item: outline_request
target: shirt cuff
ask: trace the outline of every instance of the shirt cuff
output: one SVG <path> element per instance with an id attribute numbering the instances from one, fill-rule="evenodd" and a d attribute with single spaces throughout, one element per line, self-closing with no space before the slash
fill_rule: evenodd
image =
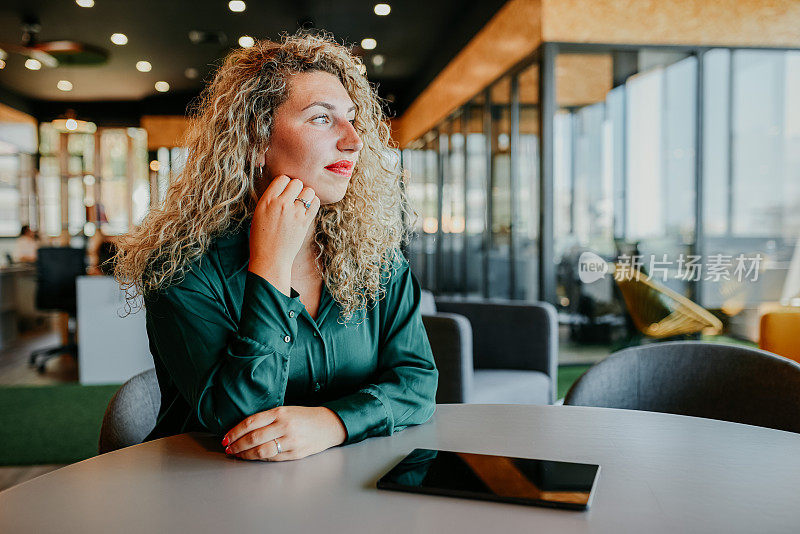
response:
<path id="1" fill-rule="evenodd" d="M 343 445 L 361 441 L 372 436 L 391 435 L 393 427 L 393 423 L 391 413 L 378 398 L 368 393 L 362 391 L 321 404 L 322 406 L 331 409 L 342 421 L 348 434 Z"/>
<path id="2" fill-rule="evenodd" d="M 248 271 L 245 283 L 244 295 L 237 334 L 238 339 L 245 347 L 238 351 L 251 356 L 263 355 L 265 346 L 268 350 L 284 354 L 289 354 L 297 333 L 297 320 L 304 307 L 303 303 L 299 300 L 299 295 L 293 288 L 290 296 L 286 296 L 265 279 Z"/>

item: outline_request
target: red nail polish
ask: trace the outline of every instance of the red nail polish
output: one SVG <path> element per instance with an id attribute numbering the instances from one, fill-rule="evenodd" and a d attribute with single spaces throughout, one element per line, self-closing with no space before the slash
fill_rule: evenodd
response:
<path id="1" fill-rule="evenodd" d="M 226 454 L 232 454 L 232 451 L 230 447 L 228 445 L 225 450 Z"/>
<path id="2" fill-rule="evenodd" d="M 225 446 L 229 445 L 229 438 L 226 436 L 225 436 L 222 441 L 222 445 Z"/>

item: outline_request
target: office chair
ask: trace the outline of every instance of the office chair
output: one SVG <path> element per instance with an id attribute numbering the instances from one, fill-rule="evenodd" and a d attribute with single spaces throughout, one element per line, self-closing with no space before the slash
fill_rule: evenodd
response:
<path id="1" fill-rule="evenodd" d="M 564 405 L 587 406 L 661 412 L 735 422 L 800 433 L 800 364 L 765 351 L 749 347 L 696 341 L 679 341 L 642 345 L 618 351 L 591 368 L 576 381 L 566 395 Z"/>
<path id="2" fill-rule="evenodd" d="M 136 375 L 122 385 L 109 402 L 102 422 L 98 447 L 99 454 L 142 443 L 155 426 L 161 403 L 161 397 L 160 390 L 155 369 L 150 369 Z"/>
<path id="3" fill-rule="evenodd" d="M 76 248 L 54 247 L 38 248 L 37 259 L 36 307 L 40 310 L 66 312 L 72 320 L 76 317 L 76 277 L 85 274 L 86 268 L 85 250 Z M 75 337 L 75 331 L 68 328 L 68 340 L 67 344 L 51 348 L 38 350 L 31 353 L 29 363 L 36 366 L 39 373 L 44 373 L 46 362 L 51 358 L 67 352 L 77 359 L 77 343 Z"/>

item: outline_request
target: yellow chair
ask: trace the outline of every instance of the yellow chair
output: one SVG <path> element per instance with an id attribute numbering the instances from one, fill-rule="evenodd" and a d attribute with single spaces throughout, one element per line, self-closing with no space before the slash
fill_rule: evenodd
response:
<path id="1" fill-rule="evenodd" d="M 648 279 L 646 275 L 640 272 L 637 276 L 624 277 L 623 279 L 615 279 L 621 291 L 629 313 L 637 329 L 646 336 L 659 339 L 702 332 L 709 335 L 719 334 L 723 327 L 722 322 L 712 314 L 694 302 L 667 287 Z M 615 273 L 619 267 L 613 262 L 611 272 Z"/>
<path id="2" fill-rule="evenodd" d="M 761 316 L 759 331 L 759 348 L 796 361 L 800 362 L 800 307 L 785 307 L 768 311 Z"/>

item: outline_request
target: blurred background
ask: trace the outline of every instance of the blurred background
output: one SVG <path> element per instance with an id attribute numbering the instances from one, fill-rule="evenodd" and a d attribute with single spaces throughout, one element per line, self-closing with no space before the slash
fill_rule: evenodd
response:
<path id="1" fill-rule="evenodd" d="M 405 251 L 419 281 L 438 301 L 548 303 L 556 311 L 557 398 L 590 365 L 626 346 L 678 339 L 700 339 L 763 347 L 788 357 L 800 358 L 800 343 L 790 335 L 800 323 L 800 3 L 795 0 L 675 0 L 657 3 L 626 0 L 408 0 L 388 4 L 350 0 L 256 1 L 5 0 L 0 13 L 0 321 L 0 428 L 29 434 L 34 451 L 1 446 L 0 467 L 0 489 L 93 453 L 105 404 L 121 382 L 152 366 L 141 313 L 121 319 L 122 295 L 109 275 L 115 239 L 142 221 L 180 172 L 187 153 L 182 144 L 186 113 L 229 50 L 303 28 L 327 30 L 361 57 L 390 118 L 409 199 L 416 212 L 415 237 Z M 597 258 L 608 272 L 595 281 L 586 279 L 587 258 Z M 637 276 L 624 277 L 626 264 L 632 263 Z"/>

